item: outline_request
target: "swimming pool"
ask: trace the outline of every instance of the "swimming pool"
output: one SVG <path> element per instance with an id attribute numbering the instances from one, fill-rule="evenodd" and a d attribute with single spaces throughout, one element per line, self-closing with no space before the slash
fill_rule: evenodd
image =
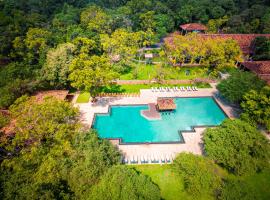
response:
<path id="1" fill-rule="evenodd" d="M 147 119 L 141 115 L 141 110 L 148 110 L 148 105 L 137 105 L 115 106 L 111 106 L 110 113 L 106 114 L 96 114 L 94 119 L 93 128 L 97 130 L 99 135 L 101 138 L 116 139 L 121 139 L 120 143 L 160 143 L 183 142 L 183 139 L 181 135 L 181 131 L 190 131 L 195 126 L 215 126 L 220 124 L 226 117 L 224 113 L 216 103 L 212 97 L 203 97 L 201 98 L 175 98 L 175 102 L 177 107 L 175 111 L 169 113 L 167 112 L 161 114 L 161 119 L 157 120 L 151 120 Z"/>

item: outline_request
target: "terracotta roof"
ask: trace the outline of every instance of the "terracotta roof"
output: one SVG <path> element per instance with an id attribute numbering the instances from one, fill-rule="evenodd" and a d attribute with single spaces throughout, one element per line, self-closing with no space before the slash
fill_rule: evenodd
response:
<path id="1" fill-rule="evenodd" d="M 157 101 L 157 106 L 158 110 L 172 110 L 176 109 L 176 104 L 175 106 L 174 99 L 172 98 L 159 98 Z"/>
<path id="2" fill-rule="evenodd" d="M 181 29 L 189 31 L 197 30 L 201 31 L 200 30 L 204 31 L 208 29 L 207 28 L 205 25 L 198 23 L 188 23 L 190 24 L 186 24 L 180 25 L 180 27 Z"/>
<path id="3" fill-rule="evenodd" d="M 244 67 L 257 74 L 260 78 L 264 80 L 269 84 L 270 84 L 270 61 L 246 61 L 248 62 L 243 62 L 241 63 Z"/>
<path id="4" fill-rule="evenodd" d="M 256 37 L 261 37 L 259 36 L 270 38 L 270 34 L 202 34 L 199 36 L 207 38 L 217 38 L 232 39 L 236 41 L 239 45 L 244 55 L 249 55 L 253 53 L 254 51 L 254 41 Z"/>

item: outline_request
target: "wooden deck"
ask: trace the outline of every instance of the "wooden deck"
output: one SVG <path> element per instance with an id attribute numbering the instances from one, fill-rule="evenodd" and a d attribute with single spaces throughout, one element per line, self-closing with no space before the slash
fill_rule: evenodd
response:
<path id="1" fill-rule="evenodd" d="M 141 115 L 147 119 L 152 120 L 157 120 L 161 119 L 161 116 L 159 112 L 157 111 L 155 103 L 150 103 L 148 104 L 149 108 L 148 110 L 143 110 L 141 111 Z"/>

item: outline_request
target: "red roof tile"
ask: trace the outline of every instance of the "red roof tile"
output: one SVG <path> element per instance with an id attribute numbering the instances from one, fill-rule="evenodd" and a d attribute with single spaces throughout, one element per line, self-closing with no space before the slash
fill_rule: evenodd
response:
<path id="1" fill-rule="evenodd" d="M 190 24 L 186 24 L 180 25 L 180 27 L 181 29 L 189 31 L 197 30 L 201 31 L 199 30 L 203 31 L 207 30 L 207 27 L 205 25 L 198 23 L 188 23 Z"/>
<path id="2" fill-rule="evenodd" d="M 246 61 L 248 62 L 243 62 L 241 63 L 244 67 L 257 74 L 260 78 L 264 80 L 269 84 L 270 84 L 270 61 Z"/>

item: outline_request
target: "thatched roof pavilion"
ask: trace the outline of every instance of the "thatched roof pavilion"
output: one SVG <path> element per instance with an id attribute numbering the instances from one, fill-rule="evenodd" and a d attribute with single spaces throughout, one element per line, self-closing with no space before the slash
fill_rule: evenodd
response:
<path id="1" fill-rule="evenodd" d="M 157 100 L 157 109 L 160 111 L 165 111 L 174 110 L 176 109 L 176 105 L 173 98 L 160 98 L 158 99 Z"/>

